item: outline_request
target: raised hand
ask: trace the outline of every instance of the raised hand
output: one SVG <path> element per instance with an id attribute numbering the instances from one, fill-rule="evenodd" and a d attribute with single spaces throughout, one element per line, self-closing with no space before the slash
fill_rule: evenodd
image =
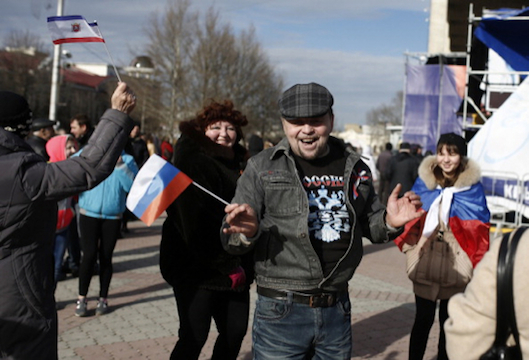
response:
<path id="1" fill-rule="evenodd" d="M 408 222 L 421 216 L 426 212 L 421 209 L 422 204 L 420 196 L 411 191 L 406 192 L 402 198 L 397 198 L 401 188 L 401 184 L 397 184 L 389 196 L 386 211 L 386 224 L 396 228 L 404 225 Z"/>
<path id="2" fill-rule="evenodd" d="M 128 87 L 126 83 L 120 82 L 118 85 L 111 98 L 112 109 L 118 110 L 128 115 L 132 112 L 136 104 L 136 97 L 133 91 Z"/>

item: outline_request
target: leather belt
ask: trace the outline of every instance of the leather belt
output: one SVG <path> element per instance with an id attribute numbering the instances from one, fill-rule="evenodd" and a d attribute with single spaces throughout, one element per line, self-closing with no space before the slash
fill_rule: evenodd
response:
<path id="1" fill-rule="evenodd" d="M 323 291 L 316 293 L 306 293 L 291 291 L 283 291 L 257 286 L 257 293 L 263 296 L 279 300 L 288 300 L 290 294 L 292 297 L 292 301 L 296 303 L 306 304 L 313 308 L 326 307 L 331 307 L 335 305 L 338 297 L 348 292 L 345 290 L 334 292 L 327 292 Z"/>

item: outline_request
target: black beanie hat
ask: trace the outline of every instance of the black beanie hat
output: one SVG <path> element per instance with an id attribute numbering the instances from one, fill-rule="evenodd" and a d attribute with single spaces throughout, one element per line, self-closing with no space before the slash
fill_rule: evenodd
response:
<path id="1" fill-rule="evenodd" d="M 438 142 L 438 147 L 439 149 L 439 145 L 454 145 L 458 148 L 459 155 L 463 156 L 467 156 L 467 144 L 465 139 L 459 135 L 458 135 L 454 133 L 447 133 L 441 135 Z"/>
<path id="2" fill-rule="evenodd" d="M 30 131 L 30 127 L 32 122 L 31 114 L 32 116 L 31 110 L 25 98 L 15 93 L 8 91 L 0 91 L 0 127 L 4 128 L 5 130 L 16 134 L 24 138 Z"/>

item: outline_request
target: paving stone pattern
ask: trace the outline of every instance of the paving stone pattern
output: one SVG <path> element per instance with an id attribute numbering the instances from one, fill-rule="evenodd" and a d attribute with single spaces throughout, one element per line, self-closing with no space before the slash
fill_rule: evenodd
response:
<path id="1" fill-rule="evenodd" d="M 78 279 L 69 277 L 59 283 L 56 291 L 59 325 L 59 360 L 108 360 L 143 359 L 152 360 L 167 359 L 176 341 L 179 324 L 173 292 L 160 275 L 158 264 L 161 227 L 164 218 L 160 217 L 150 228 L 137 221 L 129 223 L 130 232 L 118 241 L 113 257 L 114 271 L 109 294 L 109 313 L 103 316 L 94 316 L 99 289 L 99 279 L 97 275 L 92 278 L 88 299 L 88 316 L 83 318 L 74 316 L 78 285 Z M 375 245 L 365 242 L 364 257 L 350 284 L 350 292 L 352 303 L 353 359 L 407 360 L 409 337 L 414 315 L 414 297 L 411 283 L 404 272 L 405 258 L 394 244 Z M 425 360 L 435 359 L 439 331 L 437 320 L 431 332 Z M 251 360 L 251 321 L 238 360 Z M 209 359 L 217 334 L 216 327 L 212 324 L 210 335 L 199 359 Z M 255 286 L 251 292 L 252 306 L 255 302 Z"/>

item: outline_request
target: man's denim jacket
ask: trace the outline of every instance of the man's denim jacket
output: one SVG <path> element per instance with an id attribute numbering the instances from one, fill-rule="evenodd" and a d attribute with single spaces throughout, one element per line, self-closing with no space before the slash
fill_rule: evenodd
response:
<path id="1" fill-rule="evenodd" d="M 258 233 L 252 238 L 247 239 L 239 234 L 226 235 L 221 232 L 221 240 L 226 251 L 233 254 L 239 254 L 254 249 L 256 280 L 258 286 L 282 290 L 312 290 L 320 288 L 329 291 L 344 290 L 361 260 L 363 254 L 362 237 L 366 237 L 374 243 L 384 243 L 397 236 L 402 231 L 390 232 L 385 224 L 385 208 L 375 194 L 369 167 L 362 161 L 357 153 L 347 151 L 342 141 L 330 136 L 329 146 L 338 146 L 348 154 L 344 177 L 344 192 L 349 195 L 346 200 L 349 213 L 352 232 L 351 241 L 348 249 L 328 276 L 324 278 L 322 267 L 309 237 L 308 220 L 309 210 L 308 197 L 303 187 L 293 158 L 289 153 L 290 148 L 287 139 L 283 139 L 277 146 L 263 151 L 250 159 L 244 172 L 238 181 L 236 193 L 231 203 L 248 204 L 255 210 L 260 223 Z M 229 226 L 224 222 L 223 227 Z"/>

